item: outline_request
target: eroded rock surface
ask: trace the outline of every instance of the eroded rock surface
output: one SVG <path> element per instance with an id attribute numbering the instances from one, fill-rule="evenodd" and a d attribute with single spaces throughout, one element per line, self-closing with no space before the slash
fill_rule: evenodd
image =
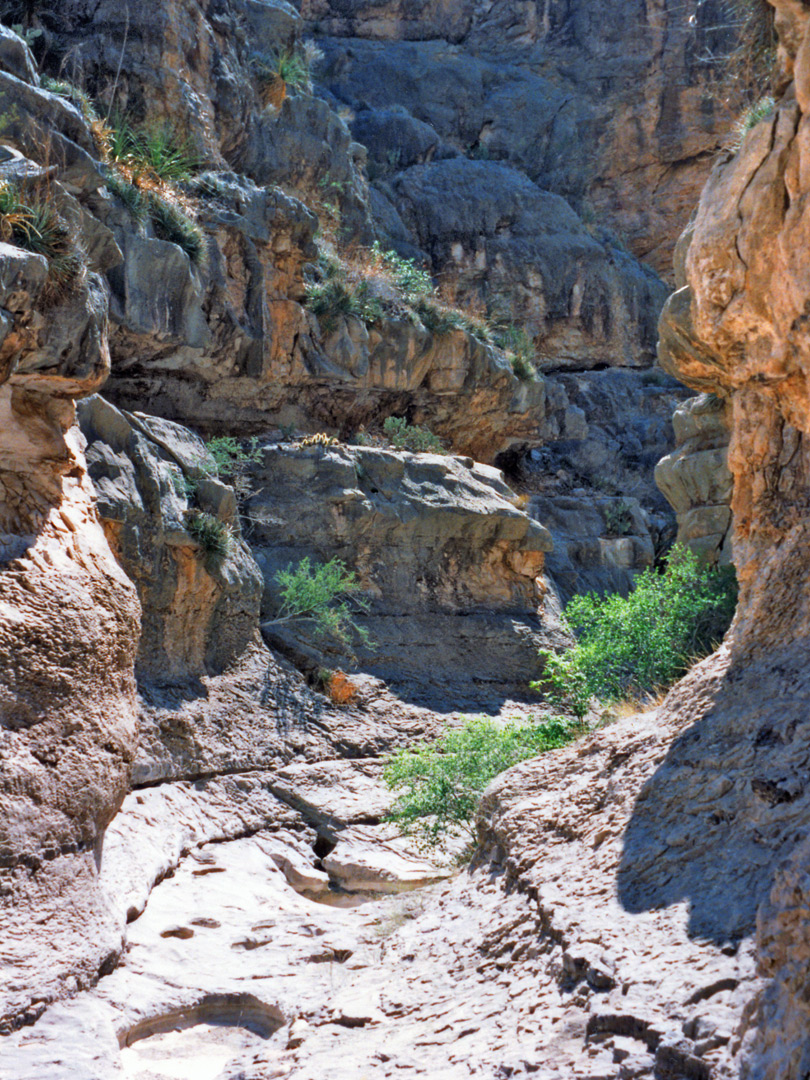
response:
<path id="1" fill-rule="evenodd" d="M 280 602 L 276 573 L 308 555 L 317 561 L 338 557 L 356 573 L 370 610 L 357 619 L 370 633 L 373 649 L 356 646 L 361 668 L 393 684 L 405 696 L 427 694 L 430 701 L 446 700 L 450 687 L 456 707 L 476 707 L 476 686 L 480 687 L 480 708 L 489 694 L 518 690 L 537 666 L 537 648 L 567 641 L 543 572 L 545 554 L 552 548 L 548 531 L 516 506 L 516 498 L 497 470 L 462 458 L 357 447 L 329 448 L 282 444 L 264 448 L 262 465 L 251 473 L 257 491 L 245 509 L 251 523 L 251 543 L 265 579 L 263 614 L 268 642 L 321 664 L 321 654 L 306 625 L 273 624 Z"/>
<path id="2" fill-rule="evenodd" d="M 352 130 L 368 146 L 376 185 L 383 198 L 390 198 L 389 178 L 401 173 L 406 184 L 410 166 L 458 154 L 506 162 L 540 185 L 604 220 L 627 236 L 632 250 L 668 276 L 673 248 L 711 167 L 712 157 L 731 123 L 718 95 L 710 56 L 725 54 L 731 44 L 728 13 L 717 3 L 614 3 L 609 21 L 599 0 L 561 4 L 514 3 L 502 0 L 487 4 L 431 2 L 414 4 L 369 0 L 348 4 L 330 0 L 306 0 L 301 8 L 326 52 L 325 82 L 331 93 L 353 110 Z"/>
<path id="3" fill-rule="evenodd" d="M 0 845 L 0 900 L 3 928 L 1 1017 L 4 1029 L 34 1020 L 48 1000 L 94 981 L 120 953 L 121 936 L 97 887 L 95 862 L 104 832 L 128 790 L 129 768 L 138 743 L 132 657 L 138 641 L 140 609 L 134 589 L 112 554 L 94 506 L 93 493 L 74 420 L 76 398 L 94 391 L 109 371 L 104 294 L 99 279 L 91 274 L 61 303 L 48 294 L 48 260 L 5 244 L 0 251 L 2 342 L 0 350 L 0 644 L 3 676 L 0 688 L 0 799 L 2 822 Z"/>
<path id="4" fill-rule="evenodd" d="M 728 466 L 729 419 L 725 402 L 713 395 L 702 395 L 684 403 L 674 414 L 673 421 L 677 444 L 676 450 L 658 463 L 655 470 L 655 481 L 677 513 L 678 527 L 677 540 L 711 562 L 731 562 L 731 499 L 733 482 Z"/>

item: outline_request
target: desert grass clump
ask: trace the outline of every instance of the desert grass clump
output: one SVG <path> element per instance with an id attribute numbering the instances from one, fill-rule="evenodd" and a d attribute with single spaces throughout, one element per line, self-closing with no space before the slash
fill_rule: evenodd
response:
<path id="1" fill-rule="evenodd" d="M 330 334 L 337 326 L 341 318 L 352 316 L 359 318 L 367 325 L 372 325 L 382 318 L 384 311 L 382 303 L 372 292 L 369 282 L 364 280 L 352 282 L 342 272 L 332 272 L 323 280 L 308 286 L 306 305 L 317 317 L 322 330 Z"/>
<path id="2" fill-rule="evenodd" d="M 121 201 L 136 224 L 143 224 L 147 218 L 149 209 L 147 198 L 141 190 L 114 170 L 110 169 L 106 179 L 106 186 L 109 192 Z"/>
<path id="3" fill-rule="evenodd" d="M 250 58 L 250 65 L 258 86 L 260 96 L 264 105 L 278 108 L 283 103 L 288 91 L 309 93 L 312 89 L 312 79 L 311 70 L 313 63 L 324 54 L 312 43 L 307 43 L 302 46 L 293 47 L 271 52 L 254 52 Z"/>
<path id="4" fill-rule="evenodd" d="M 734 127 L 728 143 L 728 148 L 735 152 L 739 150 L 747 134 L 758 124 L 772 115 L 776 106 L 774 96 L 767 94 L 747 107 L 740 117 Z"/>
<path id="5" fill-rule="evenodd" d="M 186 512 L 184 522 L 186 531 L 200 546 L 208 559 L 216 563 L 220 562 L 227 557 L 230 552 L 233 540 L 233 532 L 229 525 L 208 512 L 195 509 Z"/>
<path id="6" fill-rule="evenodd" d="M 557 717 L 545 718 L 538 722 L 513 722 L 503 725 L 489 717 L 468 719 L 461 728 L 448 731 L 434 742 L 413 746 L 393 754 L 385 766 L 384 779 L 389 787 L 399 795 L 388 817 L 429 847 L 443 847 L 452 837 L 463 836 L 471 842 L 475 840 L 475 812 L 482 793 L 494 777 L 521 761 L 568 744 L 583 731 L 577 723 Z"/>
<path id="7" fill-rule="evenodd" d="M 198 268 L 205 265 L 207 254 L 206 237 L 204 231 L 188 212 L 179 204 L 164 196 L 151 192 L 147 197 L 148 213 L 158 238 L 177 245 L 186 253 L 192 264 Z"/>
<path id="8" fill-rule="evenodd" d="M 1 183 L 0 188 L 0 239 L 46 258 L 48 262 L 48 276 L 43 298 L 55 301 L 64 297 L 82 280 L 86 272 L 86 260 L 71 228 L 59 212 L 50 192 L 23 193 L 19 187 L 10 183 Z"/>
<path id="9" fill-rule="evenodd" d="M 114 115 L 109 122 L 106 146 L 109 159 L 123 170 L 127 179 L 136 184 L 172 185 L 189 180 L 202 166 L 201 159 L 189 142 L 168 124 L 156 124 L 137 128 L 125 117 Z"/>
<path id="10" fill-rule="evenodd" d="M 77 107 L 89 124 L 99 121 L 99 115 L 90 95 L 80 87 L 64 79 L 56 79 L 44 75 L 41 79 L 41 85 L 43 89 L 67 100 Z"/>

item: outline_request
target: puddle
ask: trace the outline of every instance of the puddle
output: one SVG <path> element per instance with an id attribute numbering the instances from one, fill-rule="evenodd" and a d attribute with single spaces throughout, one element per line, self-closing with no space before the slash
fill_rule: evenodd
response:
<path id="1" fill-rule="evenodd" d="M 251 995 L 209 995 L 196 1006 L 142 1021 L 122 1039 L 121 1054 L 122 1075 L 127 1080 L 216 1080 L 233 1060 L 260 1049 L 267 1054 L 269 1040 L 284 1024 L 284 1018 L 280 1011 L 261 1002 Z"/>
<path id="2" fill-rule="evenodd" d="M 144 1038 L 121 1050 L 121 1060 L 124 1080 L 216 1080 L 234 1058 L 252 1049 L 266 1048 L 267 1039 L 245 1028 L 213 1023 L 201 1023 L 183 1029 L 170 1031 Z"/>

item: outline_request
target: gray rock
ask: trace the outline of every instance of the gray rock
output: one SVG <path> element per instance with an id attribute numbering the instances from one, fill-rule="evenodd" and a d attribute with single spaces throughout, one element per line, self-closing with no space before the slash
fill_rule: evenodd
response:
<path id="1" fill-rule="evenodd" d="M 588 368 L 599 364 L 647 366 L 653 358 L 657 333 L 657 317 L 667 292 L 655 274 L 641 267 L 635 260 L 591 235 L 565 200 L 541 190 L 522 174 L 502 164 L 457 158 L 409 168 L 392 181 L 397 211 L 422 249 L 429 251 L 435 272 L 455 282 L 458 300 L 467 301 L 475 295 L 508 298 L 516 320 L 522 323 L 536 340 L 542 368 Z"/>
<path id="2" fill-rule="evenodd" d="M 525 684 L 535 667 L 538 646 L 566 640 L 551 610 L 544 611 L 543 561 L 552 541 L 546 529 L 514 506 L 514 497 L 496 470 L 455 458 L 360 448 L 332 448 L 268 445 L 252 480 L 259 492 L 250 499 L 245 510 L 252 523 L 251 542 L 265 580 L 263 612 L 268 640 L 311 664 L 334 667 L 339 660 L 328 661 L 306 630 L 270 622 L 279 610 L 277 571 L 308 556 L 318 563 L 337 557 L 357 574 L 370 611 L 358 617 L 378 646 L 374 652 L 358 646 L 361 668 L 394 683 L 410 695 L 419 684 L 435 700 L 456 692 L 475 699 L 475 684 L 481 684 L 482 698 L 510 684 Z"/>

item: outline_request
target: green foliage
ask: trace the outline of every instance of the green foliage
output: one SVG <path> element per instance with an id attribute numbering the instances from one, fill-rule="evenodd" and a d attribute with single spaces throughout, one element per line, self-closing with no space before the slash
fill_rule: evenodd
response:
<path id="1" fill-rule="evenodd" d="M 310 92 L 312 86 L 310 69 L 312 60 L 311 55 L 307 50 L 289 48 L 272 53 L 262 52 L 254 52 L 250 59 L 251 67 L 263 93 L 277 80 L 282 81 L 290 90 Z"/>
<path id="2" fill-rule="evenodd" d="M 333 331 L 341 317 L 352 316 L 359 318 L 368 326 L 382 319 L 383 309 L 381 301 L 371 293 L 369 285 L 365 280 L 352 285 L 342 274 L 335 274 L 320 282 L 310 285 L 307 290 L 307 306 L 318 317 L 322 330 L 327 333 Z"/>
<path id="3" fill-rule="evenodd" d="M 495 312 L 492 317 L 492 341 L 506 353 L 510 360 L 514 375 L 524 381 L 533 381 L 537 376 L 535 364 L 536 353 L 533 340 L 526 330 L 510 321 L 507 312 L 503 310 L 504 304 L 496 304 Z"/>
<path id="4" fill-rule="evenodd" d="M 176 244 L 187 254 L 192 264 L 198 267 L 204 265 L 207 254 L 205 233 L 195 220 L 177 204 L 151 191 L 147 197 L 148 210 L 156 235 L 160 239 Z"/>
<path id="5" fill-rule="evenodd" d="M 390 416 L 384 421 L 383 430 L 393 447 L 398 450 L 406 450 L 414 452 L 427 452 L 441 454 L 447 454 L 446 450 L 440 439 L 429 430 L 416 425 L 409 424 L 406 419 Z"/>
<path id="6" fill-rule="evenodd" d="M 603 508 L 603 516 L 608 536 L 619 537 L 631 534 L 633 526 L 633 519 L 630 506 L 622 499 L 618 499 L 617 501 L 609 504 Z"/>
<path id="7" fill-rule="evenodd" d="M 16 185 L 3 182 L 0 186 L 0 239 L 47 258 L 49 266 L 46 296 L 51 299 L 57 299 L 69 292 L 82 278 L 86 269 L 85 258 L 75 239 L 73 231 L 59 212 L 49 193 L 24 195 Z"/>
<path id="8" fill-rule="evenodd" d="M 378 241 L 372 245 L 372 253 L 381 260 L 384 268 L 390 275 L 395 286 L 401 294 L 404 301 L 410 305 L 414 304 L 421 298 L 434 296 L 435 290 L 431 276 L 427 270 L 418 266 L 414 259 L 403 258 L 393 251 L 383 251 Z"/>
<path id="9" fill-rule="evenodd" d="M 106 180 L 106 188 L 123 203 L 136 224 L 142 224 L 147 219 L 149 207 L 148 200 L 138 188 L 113 170 L 110 170 Z"/>
<path id="10" fill-rule="evenodd" d="M 42 76 L 41 85 L 43 89 L 66 99 L 77 107 L 88 122 L 93 122 L 99 119 L 94 103 L 86 91 L 66 80 Z"/>
<path id="11" fill-rule="evenodd" d="M 313 623 L 315 635 L 320 638 L 332 639 L 347 648 L 355 638 L 366 648 L 372 647 L 368 631 L 356 622 L 357 614 L 368 610 L 369 602 L 357 593 L 361 588 L 354 573 L 347 570 L 342 560 L 335 558 L 324 564 L 313 564 L 306 556 L 295 566 L 291 565 L 275 574 L 281 600 L 278 615 L 267 626 L 297 621 L 309 621 Z"/>
<path id="12" fill-rule="evenodd" d="M 750 131 L 761 121 L 767 118 L 775 111 L 775 100 L 772 95 L 768 94 L 752 104 L 746 109 L 735 125 L 733 135 L 728 147 L 735 151 L 739 150 L 746 135 Z"/>
<path id="13" fill-rule="evenodd" d="M 230 551 L 233 538 L 232 530 L 229 525 L 207 512 L 194 509 L 186 512 L 185 519 L 185 527 L 187 532 L 198 542 L 210 560 L 218 562 L 227 557 Z"/>
<path id="14" fill-rule="evenodd" d="M 192 146 L 168 124 L 153 125 L 142 128 L 134 127 L 126 117 L 116 116 L 111 119 L 107 139 L 107 147 L 110 160 L 128 169 L 135 180 L 143 177 L 170 184 L 188 180 L 200 169 L 202 161 Z"/>
<path id="15" fill-rule="evenodd" d="M 217 474 L 223 476 L 231 476 L 242 468 L 251 464 L 260 463 L 262 459 L 262 451 L 257 438 L 253 437 L 245 448 L 234 436 L 215 437 L 206 442 L 206 448 L 216 464 Z"/>
<path id="16" fill-rule="evenodd" d="M 560 747 L 573 740 L 582 729 L 565 719 L 551 718 L 538 723 L 512 722 L 502 726 L 490 718 L 472 718 L 458 729 L 448 731 L 433 743 L 418 745 L 395 753 L 388 761 L 384 774 L 387 786 L 400 794 L 388 817 L 421 838 L 429 846 L 441 846 L 449 837 L 466 834 L 472 841 L 475 837 L 474 814 L 482 792 L 494 777 L 518 762 Z"/>
<path id="17" fill-rule="evenodd" d="M 685 547 L 677 546 L 669 553 L 663 573 L 648 568 L 638 578 L 634 589 L 626 599 L 616 593 L 602 597 L 592 594 L 574 597 L 565 608 L 565 616 L 578 641 L 576 645 L 560 656 L 545 652 L 540 653 L 545 662 L 544 681 L 531 684 L 553 702 L 568 705 L 577 716 L 585 716 L 592 696 L 605 701 L 617 701 L 627 697 L 638 698 L 669 686 L 682 676 L 695 659 L 708 653 L 723 636 L 733 618 L 736 602 L 736 580 L 732 567 L 712 568 L 704 565 Z"/>

